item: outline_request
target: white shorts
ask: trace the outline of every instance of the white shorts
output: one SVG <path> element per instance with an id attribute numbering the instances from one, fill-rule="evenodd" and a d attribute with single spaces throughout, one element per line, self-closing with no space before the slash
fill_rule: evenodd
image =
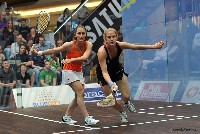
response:
<path id="1" fill-rule="evenodd" d="M 66 85 L 76 81 L 80 81 L 83 85 L 84 83 L 83 73 L 82 72 L 78 72 L 70 70 L 62 70 L 62 85 Z"/>

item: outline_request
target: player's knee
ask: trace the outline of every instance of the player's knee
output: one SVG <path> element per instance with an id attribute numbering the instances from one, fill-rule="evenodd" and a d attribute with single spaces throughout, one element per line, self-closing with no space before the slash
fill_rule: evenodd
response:
<path id="1" fill-rule="evenodd" d="M 84 97 L 84 89 L 79 89 L 76 94 L 77 94 L 77 97 Z"/>

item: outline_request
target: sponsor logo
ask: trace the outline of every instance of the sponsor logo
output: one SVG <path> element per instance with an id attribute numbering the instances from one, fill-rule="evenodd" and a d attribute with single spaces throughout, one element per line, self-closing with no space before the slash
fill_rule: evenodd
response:
<path id="1" fill-rule="evenodd" d="M 85 101 L 87 101 L 100 100 L 104 98 L 105 96 L 101 88 L 100 87 L 98 88 L 86 88 L 84 93 L 84 97 Z M 121 93 L 118 89 L 115 95 L 116 98 L 121 98 Z"/>
<path id="2" fill-rule="evenodd" d="M 60 105 L 60 100 L 56 99 L 54 95 L 55 94 L 52 90 L 48 90 L 44 89 L 46 90 L 38 90 L 34 92 L 36 92 L 35 95 L 34 99 L 35 101 L 33 103 L 33 107 L 49 106 L 54 105 Z"/>
<path id="3" fill-rule="evenodd" d="M 140 95 L 139 99 L 142 100 L 152 100 L 167 101 L 170 92 L 173 84 L 171 83 L 172 84 L 164 83 L 145 83 L 145 84 Z"/>
<path id="4" fill-rule="evenodd" d="M 199 87 L 192 87 L 187 91 L 186 95 L 188 98 L 192 98 L 198 94 L 199 92 Z"/>

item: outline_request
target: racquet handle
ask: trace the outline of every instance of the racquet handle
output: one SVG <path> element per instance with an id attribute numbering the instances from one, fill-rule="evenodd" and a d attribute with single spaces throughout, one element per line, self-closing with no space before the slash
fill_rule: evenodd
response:
<path id="1" fill-rule="evenodd" d="M 115 91 L 119 88 L 118 87 L 116 84 L 115 86 L 116 87 L 112 90 Z"/>

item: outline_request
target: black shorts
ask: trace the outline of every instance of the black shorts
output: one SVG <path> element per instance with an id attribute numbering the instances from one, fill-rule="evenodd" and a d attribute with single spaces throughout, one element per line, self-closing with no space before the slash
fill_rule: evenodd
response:
<path id="1" fill-rule="evenodd" d="M 129 75 L 123 71 L 125 70 L 122 68 L 120 70 L 114 73 L 110 73 L 108 72 L 112 81 L 115 82 L 122 80 L 123 76 L 124 73 L 127 77 Z M 105 80 L 102 74 L 102 73 L 101 69 L 97 68 L 96 72 L 98 80 L 99 81 L 97 82 L 102 84 L 102 86 L 107 85 L 109 84 L 105 81 Z"/>

